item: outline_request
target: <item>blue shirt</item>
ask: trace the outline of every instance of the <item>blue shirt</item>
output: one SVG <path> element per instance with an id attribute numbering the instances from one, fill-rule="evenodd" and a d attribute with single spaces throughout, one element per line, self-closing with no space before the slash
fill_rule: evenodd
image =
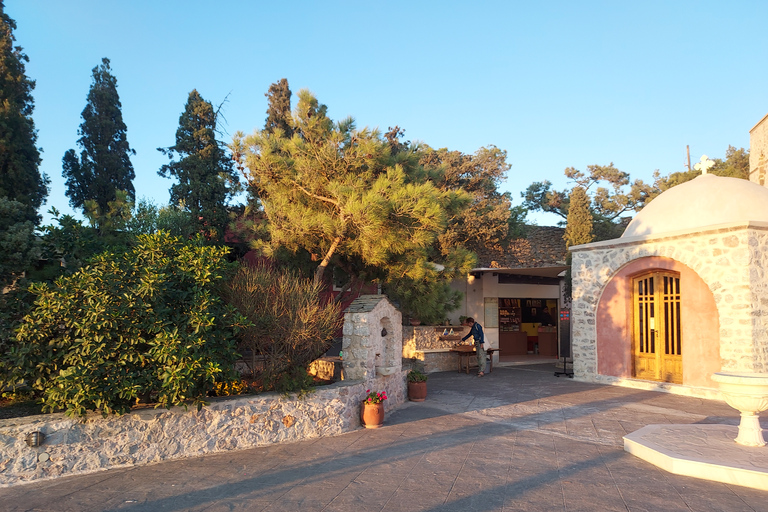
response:
<path id="1" fill-rule="evenodd" d="M 466 341 L 471 335 L 474 339 L 474 344 L 477 346 L 484 343 L 484 336 L 482 328 L 478 322 L 475 322 L 472 326 L 469 332 L 466 336 L 462 338 L 462 341 Z"/>

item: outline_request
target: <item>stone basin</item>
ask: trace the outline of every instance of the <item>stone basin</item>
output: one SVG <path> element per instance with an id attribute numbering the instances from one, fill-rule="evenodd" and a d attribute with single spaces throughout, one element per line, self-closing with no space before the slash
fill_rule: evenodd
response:
<path id="1" fill-rule="evenodd" d="M 391 375 L 398 371 L 400 368 L 396 366 L 377 366 L 375 369 L 377 374 L 382 376 L 386 376 Z"/>
<path id="2" fill-rule="evenodd" d="M 720 390 L 728 404 L 741 412 L 741 418 L 738 435 L 735 441 L 739 444 L 746 446 L 765 446 L 766 444 L 759 421 L 759 414 L 768 408 L 768 373 L 736 372 L 718 372 L 712 375 L 712 380 L 719 383 Z"/>

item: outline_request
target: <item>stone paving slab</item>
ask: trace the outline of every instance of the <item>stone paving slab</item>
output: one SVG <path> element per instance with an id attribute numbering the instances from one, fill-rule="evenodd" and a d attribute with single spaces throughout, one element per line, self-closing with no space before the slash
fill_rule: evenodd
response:
<path id="1" fill-rule="evenodd" d="M 0 511 L 27 511 L 207 511 L 430 511 L 690 511 L 768 511 L 768 492 L 671 474 L 623 451 L 623 436 L 648 424 L 738 425 L 738 413 L 724 403 L 640 390 L 590 384 L 554 377 L 551 364 L 526 367 L 497 368 L 484 378 L 449 371 L 430 375 L 426 402 L 406 404 L 386 417 L 384 428 L 357 431 L 333 437 L 78 476 L 0 489 Z"/>

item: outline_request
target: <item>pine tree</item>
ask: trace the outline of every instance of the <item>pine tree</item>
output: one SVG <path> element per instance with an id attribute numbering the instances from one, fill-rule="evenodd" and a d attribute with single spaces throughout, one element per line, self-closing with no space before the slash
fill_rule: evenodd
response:
<path id="1" fill-rule="evenodd" d="M 130 203 L 135 201 L 135 190 L 133 184 L 135 173 L 129 156 L 136 153 L 129 146 L 126 135 L 127 129 L 122 117 L 121 104 L 117 90 L 117 81 L 111 72 L 109 59 L 103 57 L 102 64 L 92 69 L 93 79 L 87 99 L 87 104 L 81 115 L 82 121 L 78 131 L 78 146 L 82 149 L 79 158 L 71 148 L 63 157 L 63 175 L 66 180 L 67 195 L 73 208 L 86 210 L 88 200 L 94 201 L 97 212 L 110 212 L 110 203 L 117 199 L 117 191 L 124 191 Z"/>
<path id="2" fill-rule="evenodd" d="M 291 124 L 291 98 L 292 94 L 287 79 L 283 78 L 277 82 L 271 84 L 268 91 L 265 95 L 268 99 L 268 103 L 267 116 L 265 124 L 265 132 L 272 133 L 277 129 L 282 130 L 285 136 L 290 138 L 293 132 Z"/>
<path id="3" fill-rule="evenodd" d="M 447 286 L 454 273 L 466 273 L 475 263 L 474 258 L 462 250 L 446 255 L 434 255 L 432 249 L 438 238 L 445 230 L 449 219 L 470 202 L 469 194 L 460 190 L 439 190 L 418 161 L 418 154 L 410 150 L 392 156 L 388 143 L 377 130 L 356 129 L 352 118 L 334 122 L 327 117 L 327 108 L 305 89 L 299 93 L 292 124 L 299 136 L 292 137 L 264 130 L 246 138 L 241 134 L 236 134 L 232 149 L 251 186 L 257 190 L 269 222 L 269 247 L 262 247 L 269 256 L 280 246 L 294 252 L 304 250 L 311 254 L 315 265 L 315 283 L 323 282 L 325 269 L 332 263 L 352 277 L 364 274 L 366 279 L 378 279 L 396 291 L 419 287 L 420 295 L 434 298 L 419 314 L 425 322 L 445 319 L 446 310 L 455 307 L 457 294 Z M 415 306 L 401 299 L 401 308 L 415 312 Z"/>
<path id="4" fill-rule="evenodd" d="M 163 166 L 157 174 L 169 178 L 175 178 L 180 181 L 170 188 L 171 204 L 183 203 L 190 213 L 199 231 L 212 240 L 222 240 L 229 219 L 226 204 L 238 180 L 232 165 L 232 161 L 216 138 L 217 113 L 213 108 L 212 104 L 201 97 L 197 90 L 193 90 L 189 95 L 185 110 L 179 118 L 179 126 L 176 133 L 176 144 L 168 148 L 157 148 L 172 159 L 177 154 L 179 159 Z"/>
<path id="5" fill-rule="evenodd" d="M 37 135 L 32 117 L 34 102 L 32 93 L 36 83 L 25 75 L 25 64 L 29 59 L 18 45 L 14 47 L 16 23 L 6 14 L 4 5 L 0 1 L 0 196 L 22 203 L 28 208 L 26 218 L 36 223 L 40 221 L 37 211 L 44 202 L 48 192 L 49 179 L 39 172 L 40 154 L 36 145 Z"/>

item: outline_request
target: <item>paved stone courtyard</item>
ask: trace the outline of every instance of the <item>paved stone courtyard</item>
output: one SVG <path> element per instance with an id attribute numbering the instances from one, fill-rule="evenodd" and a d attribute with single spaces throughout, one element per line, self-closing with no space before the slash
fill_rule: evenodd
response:
<path id="1" fill-rule="evenodd" d="M 388 416 L 382 429 L 363 429 L 340 436 L 119 470 L 0 489 L 0 510 L 7 511 L 531 511 L 768 511 L 768 492 L 669 474 L 623 451 L 622 436 L 648 424 L 687 423 L 738 423 L 737 412 L 723 403 L 661 393 L 582 383 L 554 375 L 551 364 L 500 368 L 483 378 L 452 372 L 430 374 L 427 402 L 406 404 Z"/>

